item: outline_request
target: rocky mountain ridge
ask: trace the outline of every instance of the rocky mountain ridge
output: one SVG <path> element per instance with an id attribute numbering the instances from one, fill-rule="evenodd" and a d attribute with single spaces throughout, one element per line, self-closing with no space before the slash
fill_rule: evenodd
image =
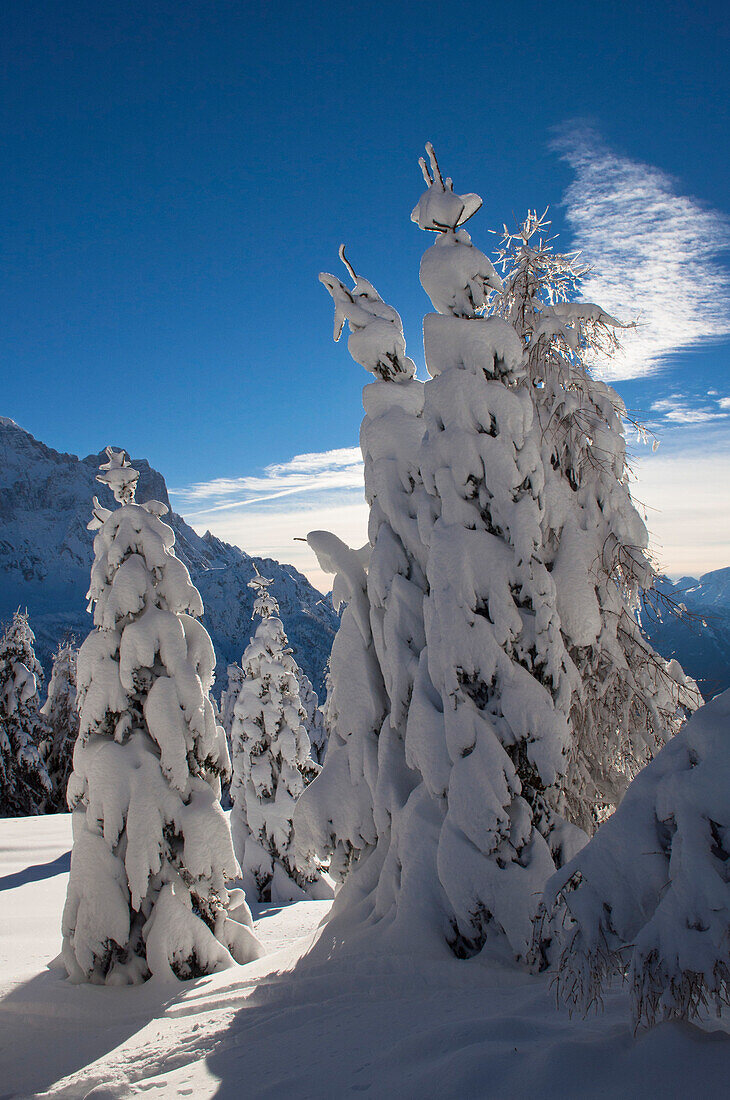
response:
<path id="1" fill-rule="evenodd" d="M 6 621 L 17 607 L 27 608 L 37 639 L 37 654 L 47 670 L 55 643 L 68 632 L 82 639 L 92 627 L 85 600 L 93 554 L 93 535 L 87 530 L 92 498 L 96 494 L 104 505 L 114 506 L 109 490 L 95 480 L 102 454 L 82 458 L 50 448 L 8 418 L 0 416 L 0 621 Z M 198 535 L 182 517 L 171 511 L 165 518 L 175 530 L 177 555 L 184 561 L 203 598 L 205 613 L 203 620 L 212 637 L 218 659 L 216 693 L 225 685 L 227 664 L 240 658 L 251 634 L 253 594 L 247 586 L 256 566 L 274 579 L 284 625 L 298 661 L 322 698 L 324 673 L 338 619 L 328 598 L 322 596 L 294 567 L 268 559 L 254 558 L 210 534 Z M 159 499 L 170 507 L 165 478 L 146 461 L 132 456 L 132 462 L 140 472 L 137 500 Z"/>

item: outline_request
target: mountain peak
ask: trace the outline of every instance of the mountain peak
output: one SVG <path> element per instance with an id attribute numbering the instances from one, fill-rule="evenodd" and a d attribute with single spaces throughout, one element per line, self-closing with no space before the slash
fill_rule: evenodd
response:
<path id="1" fill-rule="evenodd" d="M 9 617 L 17 606 L 28 607 L 38 642 L 38 655 L 47 667 L 54 645 L 70 631 L 81 641 L 93 625 L 85 609 L 94 541 L 86 526 L 95 494 L 105 506 L 115 507 L 108 488 L 95 480 L 100 463 L 107 458 L 103 452 L 83 458 L 54 451 L 4 416 L 0 425 L 0 475 L 0 620 Z M 252 596 L 246 585 L 254 574 L 253 559 L 239 548 L 226 543 L 209 533 L 202 537 L 172 510 L 166 519 L 175 532 L 175 552 L 188 569 L 204 600 L 204 619 L 217 651 L 219 676 L 224 680 L 227 663 L 239 659 L 248 642 L 251 629 Z M 284 623 L 298 660 L 312 682 L 321 690 L 326 663 L 338 620 L 331 608 L 321 604 L 321 595 L 294 567 L 268 562 L 264 568 L 274 575 Z M 136 498 L 142 503 L 153 498 L 170 505 L 165 478 L 146 461 L 129 455 L 140 476 Z"/>

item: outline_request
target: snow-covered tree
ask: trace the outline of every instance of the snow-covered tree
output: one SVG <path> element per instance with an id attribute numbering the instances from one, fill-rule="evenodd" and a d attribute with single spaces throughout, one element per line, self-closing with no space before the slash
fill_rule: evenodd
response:
<path id="1" fill-rule="evenodd" d="M 221 693 L 220 714 L 220 722 L 225 732 L 230 747 L 230 742 L 233 724 L 235 706 L 243 679 L 243 672 L 239 665 L 235 662 L 227 666 L 227 688 Z"/>
<path id="2" fill-rule="evenodd" d="M 51 807 L 60 812 L 67 812 L 66 794 L 70 775 L 73 767 L 73 754 L 79 727 L 76 684 L 78 651 L 73 642 L 67 640 L 60 642 L 53 656 L 53 666 L 46 700 L 41 709 L 47 728 L 47 738 L 42 747 L 43 754 L 52 787 Z"/>
<path id="3" fill-rule="evenodd" d="M 34 651 L 35 637 L 30 627 L 27 613 L 17 610 L 0 640 L 0 817 L 23 816 L 43 813 L 51 793 L 51 785 L 39 748 L 46 733 L 42 717 L 39 713 L 39 686 L 43 681 L 43 673 Z"/>
<path id="4" fill-rule="evenodd" d="M 254 613 L 262 618 L 241 662 L 243 674 L 234 709 L 232 732 L 233 779 L 231 784 L 233 837 L 246 891 L 260 901 L 284 902 L 309 897 L 326 897 L 329 893 L 316 860 L 296 850 L 293 817 L 296 800 L 319 770 L 312 759 L 304 721 L 306 716 L 299 697 L 298 669 L 280 619 L 278 603 L 268 589 L 273 582 L 257 572 L 248 585 L 255 590 Z"/>
<path id="5" fill-rule="evenodd" d="M 400 851 L 401 863 L 428 858 L 443 891 L 454 950 L 467 955 L 481 949 L 487 940 L 507 944 L 513 956 L 524 956 L 531 938 L 531 925 L 542 883 L 583 838 L 562 819 L 560 791 L 570 737 L 567 717 L 571 695 L 571 670 L 560 632 L 554 583 L 541 557 L 544 475 L 530 393 L 520 384 L 524 373 L 523 348 L 513 328 L 501 319 L 481 316 L 490 293 L 502 287 L 495 270 L 460 226 L 481 204 L 476 196 L 455 196 L 450 180 L 443 180 L 432 147 L 427 146 L 431 171 L 421 162 L 428 188 L 412 215 L 420 227 L 440 234 L 422 263 L 422 282 L 438 312 L 426 316 L 424 323 L 425 360 L 431 379 L 425 386 L 425 435 L 420 457 L 420 471 L 429 504 L 421 512 L 421 533 L 427 548 L 424 675 L 415 685 L 406 741 L 409 762 L 418 769 L 435 818 L 431 853 Z"/>
<path id="6" fill-rule="evenodd" d="M 307 787 L 298 801 L 295 814 L 297 844 L 303 853 L 327 862 L 330 875 L 339 885 L 353 867 L 376 843 L 371 782 L 375 778 L 377 765 L 377 735 L 386 713 L 386 698 L 382 675 L 374 649 L 367 586 L 366 566 L 371 549 L 368 544 L 359 551 L 351 548 L 330 532 L 311 532 L 306 538 L 324 572 L 335 574 L 331 595 L 335 609 L 344 608 L 329 660 L 329 687 L 325 708 L 325 718 L 329 733 L 325 764 L 314 782 Z"/>
<path id="7" fill-rule="evenodd" d="M 664 1019 L 697 1017 L 711 1002 L 718 1008 L 730 1003 L 730 714 L 730 690 L 703 706 L 634 779 L 617 810 L 576 857 L 550 880 L 546 891 L 543 919 L 537 926 L 536 953 L 544 959 L 562 946 L 558 975 L 558 994 L 569 1006 L 585 1009 L 600 1003 L 602 990 L 616 974 L 629 979 L 635 1025 L 651 1025 Z"/>
<path id="8" fill-rule="evenodd" d="M 415 780 L 405 760 L 405 735 L 409 701 L 423 643 L 422 603 L 425 584 L 422 547 L 416 517 L 419 482 L 417 456 L 423 432 L 423 384 L 415 379 L 415 364 L 407 357 L 400 315 L 384 302 L 370 282 L 357 275 L 340 248 L 340 255 L 354 283 L 349 289 L 332 274 L 319 276 L 335 301 L 335 339 L 339 339 L 345 321 L 349 322 L 348 348 L 353 359 L 376 377 L 363 391 L 365 413 L 360 436 L 365 472 L 365 495 L 370 509 L 367 547 L 355 553 L 333 536 L 314 531 L 308 538 L 324 570 L 336 573 L 333 597 L 347 604 L 330 659 L 330 689 L 326 706 L 330 740 L 322 774 L 302 796 L 296 815 L 298 837 L 319 854 L 331 855 L 331 873 L 340 882 L 354 861 L 359 863 L 358 873 L 338 897 L 337 910 L 345 911 L 365 894 L 381 916 L 393 902 L 386 888 L 377 896 L 377 882 L 391 882 L 380 870 L 390 857 L 392 818 L 405 801 Z"/>
<path id="9" fill-rule="evenodd" d="M 228 892 L 227 883 L 239 875 L 228 824 L 219 802 L 221 778 L 229 772 L 229 761 L 222 729 L 216 725 L 209 695 L 215 658 L 210 638 L 198 620 L 204 608 L 184 564 L 174 555 L 174 531 L 160 519 L 167 507 L 156 500 L 139 505 L 133 501 L 138 474 L 123 453 L 109 449 L 98 479 L 110 487 L 120 507 L 109 512 L 95 500 L 90 529 L 97 530 L 89 596 L 95 627 L 79 651 L 77 672 L 80 726 L 67 798 L 73 810 L 73 847 L 68 892 L 63 917 L 63 958 L 71 980 L 113 984 L 138 983 L 153 974 L 190 978 L 258 957 L 263 952 L 252 931 L 250 914 L 241 891 Z"/>
<path id="10" fill-rule="evenodd" d="M 311 682 L 302 669 L 298 668 L 297 675 L 299 690 L 300 702 L 305 714 L 304 724 L 309 740 L 312 759 L 321 766 L 324 760 L 327 744 L 327 732 L 322 709 L 319 705 L 319 700 Z"/>
<path id="11" fill-rule="evenodd" d="M 666 662 L 652 650 L 636 618 L 642 598 L 649 598 L 657 575 L 649 554 L 647 529 L 631 497 L 623 421 L 627 413 L 619 395 L 590 371 L 616 353 L 618 322 L 595 304 L 576 301 L 585 270 L 576 256 L 557 253 L 546 238 L 547 220 L 531 211 L 516 233 L 505 230 L 500 257 L 504 273 L 502 289 L 492 295 L 491 311 L 506 319 L 517 331 L 525 351 L 525 379 L 534 405 L 545 477 L 541 556 L 550 569 L 561 630 L 573 668 L 570 719 L 572 733 L 564 789 L 568 817 L 588 832 L 618 804 L 629 781 L 700 700 L 694 684 L 685 677 L 676 661 Z"/>

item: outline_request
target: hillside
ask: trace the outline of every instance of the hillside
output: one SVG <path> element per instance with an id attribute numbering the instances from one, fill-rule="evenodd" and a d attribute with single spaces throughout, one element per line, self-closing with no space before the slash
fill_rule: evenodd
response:
<path id="1" fill-rule="evenodd" d="M 82 639 L 92 626 L 84 598 L 88 588 L 93 538 L 86 528 L 93 495 L 111 507 L 110 491 L 95 480 L 102 455 L 91 455 L 83 459 L 48 447 L 7 418 L 0 418 L 0 621 L 6 621 L 17 607 L 27 608 L 37 640 L 38 655 L 47 670 L 56 641 L 69 631 Z M 273 578 L 284 624 L 298 660 L 322 698 L 325 669 L 338 619 L 329 602 L 295 568 L 267 559 L 257 559 L 207 533 L 201 537 L 178 515 L 172 512 L 166 518 L 176 533 L 176 553 L 185 563 L 204 600 L 204 622 L 213 639 L 218 661 L 217 692 L 225 681 L 226 665 L 239 658 L 250 637 L 253 594 L 247 586 L 256 566 Z M 164 477 L 144 459 L 132 458 L 141 475 L 137 495 L 140 501 L 156 498 L 170 505 Z"/>
<path id="2" fill-rule="evenodd" d="M 658 586 L 675 604 L 684 604 L 688 613 L 688 619 L 679 618 L 669 613 L 663 612 L 661 620 L 652 615 L 644 614 L 642 624 L 656 649 L 666 657 L 676 657 L 687 673 L 696 679 L 704 697 L 709 699 L 730 686 L 730 567 L 705 573 L 700 578 L 684 577 L 674 584 L 666 577 L 660 579 Z"/>
<path id="3" fill-rule="evenodd" d="M 408 950 L 338 958 L 317 926 L 329 909 L 326 901 L 254 907 L 257 933 L 267 952 L 264 959 L 182 984 L 154 980 L 141 987 L 115 988 L 70 984 L 54 961 L 61 944 L 60 925 L 70 863 L 71 816 L 60 815 L 0 821 L 0 885 L 7 915 L 0 924 L 0 1011 L 4 1042 L 0 1044 L 0 1077 L 4 1096 L 123 1097 L 138 1095 L 307 1100 L 365 1094 L 370 1097 L 527 1097 L 578 1100 L 586 1097 L 667 1098 L 720 1095 L 727 1070 L 729 1021 L 710 1018 L 700 1026 L 673 1022 L 633 1036 L 626 988 L 612 988 L 605 998 L 605 1011 L 582 1018 L 557 1009 L 550 973 L 532 977 L 519 969 L 424 952 L 417 931 Z"/>

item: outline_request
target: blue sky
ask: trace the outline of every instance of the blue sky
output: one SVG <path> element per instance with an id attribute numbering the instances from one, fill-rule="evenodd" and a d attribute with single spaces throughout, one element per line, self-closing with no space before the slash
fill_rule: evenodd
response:
<path id="1" fill-rule="evenodd" d="M 326 585 L 294 535 L 325 524 L 354 541 L 365 538 L 360 471 L 356 450 L 364 374 L 331 339 L 331 303 L 316 273 L 337 270 L 337 245 L 344 239 L 354 264 L 402 314 L 411 356 L 422 363 L 420 324 L 428 303 L 416 275 L 426 239 L 408 219 L 422 186 L 416 159 L 429 138 L 458 189 L 479 191 L 485 204 L 470 226 L 476 244 L 489 250 L 491 229 L 548 203 L 563 244 L 581 246 L 595 267 L 588 293 L 624 317 L 640 317 L 642 327 L 613 372 L 618 390 L 662 440 L 657 454 L 637 445 L 637 497 L 644 502 L 661 564 L 674 575 L 730 564 L 730 343 L 728 179 L 729 25 L 724 4 L 497 3 L 471 8 L 442 3 L 336 4 L 34 2 L 15 0 L 2 9 L 2 118 L 0 346 L 3 383 L 0 411 L 57 449 L 86 454 L 114 441 L 164 471 L 178 511 L 248 549 L 294 562 Z"/>

